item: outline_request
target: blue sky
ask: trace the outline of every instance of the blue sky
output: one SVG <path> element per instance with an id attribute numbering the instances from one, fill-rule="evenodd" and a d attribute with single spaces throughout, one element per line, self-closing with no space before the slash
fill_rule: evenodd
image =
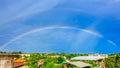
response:
<path id="1" fill-rule="evenodd" d="M 5 51 L 13 51 L 34 52 L 56 52 L 77 53 L 115 53 L 120 52 L 120 38 L 119 40 L 120 32 L 120 8 L 119 10 L 120 4 L 120 0 L 69 0 L 19 0 L 21 1 L 15 0 L 0 0 L 0 46 L 0 50 Z"/>

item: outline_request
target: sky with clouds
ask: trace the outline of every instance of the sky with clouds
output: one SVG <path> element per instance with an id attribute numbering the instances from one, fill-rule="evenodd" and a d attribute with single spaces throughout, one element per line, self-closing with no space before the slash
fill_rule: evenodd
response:
<path id="1" fill-rule="evenodd" d="M 0 0 L 0 50 L 3 51 L 13 51 L 34 52 L 56 52 L 77 53 L 115 53 L 120 52 L 120 37 L 119 39 L 120 33 L 120 8 L 119 10 L 120 4 L 120 0 L 19 0 L 21 1 L 15 0 Z"/>

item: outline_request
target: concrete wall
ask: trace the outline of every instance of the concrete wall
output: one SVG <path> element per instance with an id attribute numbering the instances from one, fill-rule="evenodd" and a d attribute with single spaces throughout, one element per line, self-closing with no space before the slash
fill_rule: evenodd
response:
<path id="1" fill-rule="evenodd" d="M 12 58 L 10 57 L 0 57 L 0 68 L 12 68 L 13 67 L 12 64 L 13 66 L 12 62 Z"/>

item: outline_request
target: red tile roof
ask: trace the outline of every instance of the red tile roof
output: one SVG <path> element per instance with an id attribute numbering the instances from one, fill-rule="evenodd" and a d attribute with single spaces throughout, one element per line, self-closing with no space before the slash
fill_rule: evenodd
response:
<path id="1" fill-rule="evenodd" d="M 24 62 L 14 62 L 13 64 L 13 68 L 19 67 L 24 65 Z"/>

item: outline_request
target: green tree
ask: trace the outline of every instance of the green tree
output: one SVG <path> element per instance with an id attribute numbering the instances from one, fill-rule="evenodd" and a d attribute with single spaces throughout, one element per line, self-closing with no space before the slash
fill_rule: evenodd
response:
<path id="1" fill-rule="evenodd" d="M 50 56 L 55 56 L 57 54 L 53 52 L 48 54 Z"/>
<path id="2" fill-rule="evenodd" d="M 61 55 L 59 56 L 65 56 L 65 53 L 63 52 L 59 54 Z"/>
<path id="3" fill-rule="evenodd" d="M 30 56 L 25 56 L 24 58 L 26 61 L 26 65 L 30 68 L 38 68 L 38 61 L 43 57 L 39 56 L 41 55 L 37 53 L 34 53 L 30 54 Z"/>
<path id="4" fill-rule="evenodd" d="M 63 62 L 64 61 L 66 60 L 61 56 L 57 58 L 58 63 L 57 61 L 58 65 L 59 64 Z"/>
<path id="5" fill-rule="evenodd" d="M 70 60 L 70 59 L 74 57 L 79 56 L 78 54 L 66 54 L 65 57 Z"/>
<path id="6" fill-rule="evenodd" d="M 106 64 L 106 68 L 120 68 L 120 54 L 113 54 L 109 56 L 109 57 L 104 60 L 105 64 Z"/>

